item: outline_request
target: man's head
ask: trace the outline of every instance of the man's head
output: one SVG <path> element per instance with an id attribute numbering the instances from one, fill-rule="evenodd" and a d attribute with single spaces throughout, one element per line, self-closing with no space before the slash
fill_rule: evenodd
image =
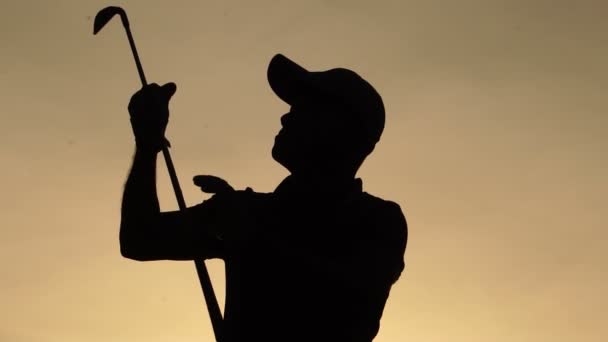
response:
<path id="1" fill-rule="evenodd" d="M 381 97 L 371 85 L 353 71 L 339 68 L 318 72 L 310 72 L 280 54 L 271 59 L 268 69 L 268 80 L 272 89 L 280 98 L 291 106 L 290 111 L 281 117 L 282 128 L 275 140 L 272 152 L 273 158 L 293 173 L 304 173 L 312 171 L 343 173 L 354 175 L 365 158 L 373 149 L 382 134 L 385 116 L 383 103 Z"/>

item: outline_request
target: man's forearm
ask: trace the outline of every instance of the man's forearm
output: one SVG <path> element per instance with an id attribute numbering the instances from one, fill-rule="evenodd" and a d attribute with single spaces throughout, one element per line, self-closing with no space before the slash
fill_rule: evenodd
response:
<path id="1" fill-rule="evenodd" d="M 134 243 L 137 239 L 138 233 L 151 224 L 160 213 L 160 208 L 156 188 L 156 169 L 157 153 L 149 151 L 136 150 L 131 169 L 125 185 L 122 202 L 120 236 L 121 250 L 125 255 L 125 250 L 132 248 Z"/>

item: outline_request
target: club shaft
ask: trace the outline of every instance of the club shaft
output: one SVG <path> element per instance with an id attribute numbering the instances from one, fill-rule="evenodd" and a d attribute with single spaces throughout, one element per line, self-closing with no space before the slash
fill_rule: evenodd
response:
<path id="1" fill-rule="evenodd" d="M 221 342 L 222 328 L 221 324 L 223 320 L 222 315 L 211 281 L 207 268 L 203 260 L 195 260 L 195 265 L 200 284 L 202 289 L 211 321 L 216 341 Z M 162 150 L 171 182 L 174 190 L 180 211 L 183 212 L 187 209 L 185 200 L 178 180 L 173 162 L 167 145 L 165 145 Z M 142 85 L 146 86 L 147 82 L 135 44 L 129 25 L 124 25 Z M 128 22 L 123 20 L 123 24 Z"/>
<path id="2" fill-rule="evenodd" d="M 203 260 L 195 260 L 195 265 L 200 283 L 207 306 L 211 321 L 215 337 L 217 342 L 221 342 L 221 323 L 223 319 L 219 305 L 213 289 L 209 273 Z M 170 178 L 176 197 L 180 211 L 185 212 L 186 208 L 186 204 L 184 198 L 176 173 L 169 150 L 168 146 L 165 145 L 162 150 Z"/>
<path id="3" fill-rule="evenodd" d="M 147 81 L 144 72 L 135 44 L 131 31 L 129 27 L 125 27 L 127 34 L 128 39 L 133 55 L 136 65 L 138 72 L 142 85 L 143 86 L 147 85 Z"/>

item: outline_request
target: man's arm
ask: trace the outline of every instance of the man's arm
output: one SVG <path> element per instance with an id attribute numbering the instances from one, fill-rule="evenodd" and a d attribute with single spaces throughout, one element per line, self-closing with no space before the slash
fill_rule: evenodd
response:
<path id="1" fill-rule="evenodd" d="M 157 155 L 164 143 L 164 133 L 168 118 L 168 101 L 175 91 L 175 85 L 169 84 L 162 87 L 152 83 L 136 93 L 131 99 L 129 109 L 137 147 L 132 166 L 124 190 L 122 203 L 120 233 L 120 249 L 123 256 L 137 260 L 191 260 L 197 258 L 221 257 L 222 253 L 219 241 L 204 231 L 203 227 L 196 227 L 205 223 L 205 217 L 200 215 L 204 206 L 189 208 L 184 212 L 161 212 L 156 189 L 156 171 Z"/>
<path id="2" fill-rule="evenodd" d="M 121 220 L 119 237 L 121 254 L 125 257 L 142 261 L 144 253 L 142 251 L 146 238 L 146 232 L 150 232 L 154 223 L 159 221 L 160 211 L 156 188 L 156 171 L 157 153 L 154 151 L 147 151 L 140 149 L 136 149 L 132 167 L 127 179 L 123 195 L 121 211 Z"/>
<path id="3" fill-rule="evenodd" d="M 148 151 L 137 148 L 134 156 L 131 170 L 127 179 L 123 197 L 122 208 L 123 218 L 136 218 L 136 213 L 143 214 L 145 213 L 155 215 L 160 214 L 160 208 L 156 188 L 156 171 L 157 153 L 153 151 Z M 124 212 L 131 207 L 132 213 Z M 127 217 L 123 216 L 127 213 Z"/>

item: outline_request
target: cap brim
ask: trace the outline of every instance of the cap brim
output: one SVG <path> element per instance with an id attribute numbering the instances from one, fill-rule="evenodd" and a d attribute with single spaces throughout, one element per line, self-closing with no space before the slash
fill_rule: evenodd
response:
<path id="1" fill-rule="evenodd" d="M 267 72 L 267 78 L 270 86 L 277 96 L 287 103 L 293 105 L 305 92 L 306 84 L 309 77 L 309 71 L 299 65 L 281 54 L 277 54 L 270 61 Z"/>

